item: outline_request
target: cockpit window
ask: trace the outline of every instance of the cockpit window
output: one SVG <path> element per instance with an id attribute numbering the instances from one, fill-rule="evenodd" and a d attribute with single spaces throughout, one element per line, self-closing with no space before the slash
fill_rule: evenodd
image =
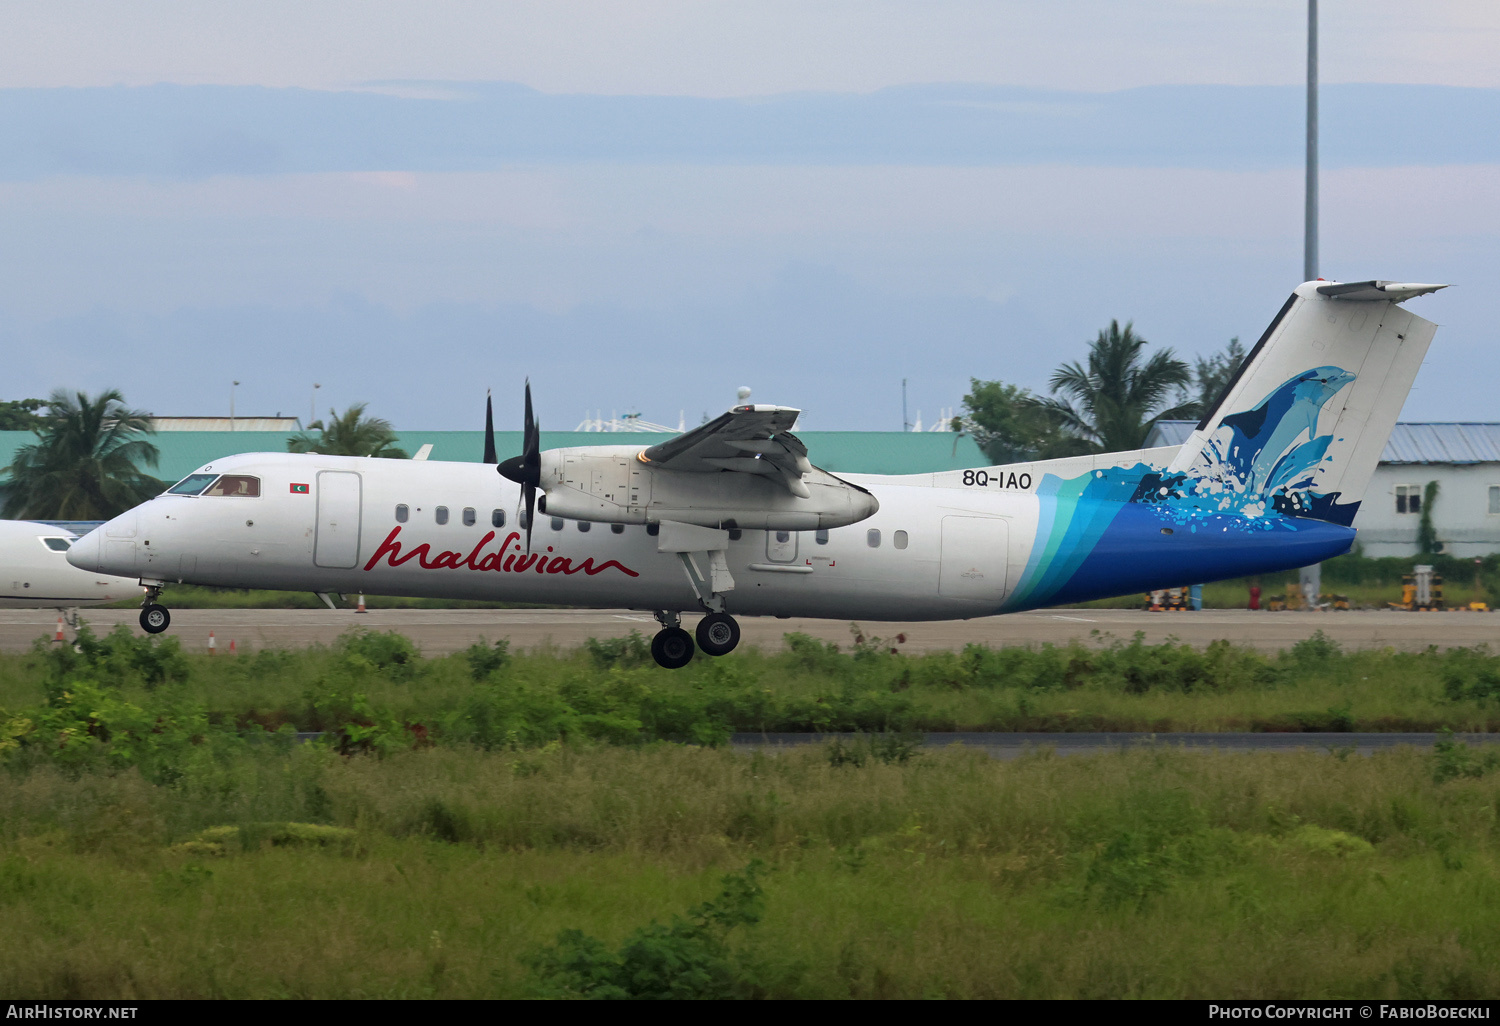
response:
<path id="1" fill-rule="evenodd" d="M 60 552 L 65 552 L 70 548 L 71 542 L 69 539 L 60 537 L 47 537 L 41 539 L 48 549 Z"/>
<path id="2" fill-rule="evenodd" d="M 188 476 L 169 489 L 169 494 L 190 495 L 200 495 L 208 485 L 216 479 L 217 475 L 209 473 L 201 473 Z"/>
<path id="3" fill-rule="evenodd" d="M 203 494 L 209 496 L 259 497 L 260 493 L 260 480 L 255 477 L 235 475 L 223 475 Z"/>

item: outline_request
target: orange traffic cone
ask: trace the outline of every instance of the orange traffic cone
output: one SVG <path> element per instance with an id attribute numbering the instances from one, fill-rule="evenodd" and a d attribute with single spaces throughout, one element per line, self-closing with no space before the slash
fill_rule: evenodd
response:
<path id="1" fill-rule="evenodd" d="M 53 641 L 62 642 L 65 640 L 64 631 L 64 623 L 63 619 L 60 615 L 57 620 L 56 630 Z"/>
<path id="2" fill-rule="evenodd" d="M 234 639 L 231 639 L 229 646 L 229 654 L 236 654 L 236 644 Z"/>
<path id="3" fill-rule="evenodd" d="M 210 631 L 208 642 L 208 655 L 215 655 L 216 643 L 214 631 Z"/>
<path id="4" fill-rule="evenodd" d="M 362 593 L 360 593 L 357 606 L 355 612 L 359 614 L 363 614 L 367 612 L 364 597 Z"/>

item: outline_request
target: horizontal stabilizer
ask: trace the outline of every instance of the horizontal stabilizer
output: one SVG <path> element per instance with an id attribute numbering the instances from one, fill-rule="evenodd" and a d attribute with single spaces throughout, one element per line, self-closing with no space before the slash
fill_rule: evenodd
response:
<path id="1" fill-rule="evenodd" d="M 1434 292 L 1449 286 L 1443 284 L 1405 283 L 1375 280 L 1352 283 L 1328 283 L 1317 287 L 1317 292 L 1325 297 L 1344 300 L 1365 301 L 1387 301 L 1398 302 Z"/>

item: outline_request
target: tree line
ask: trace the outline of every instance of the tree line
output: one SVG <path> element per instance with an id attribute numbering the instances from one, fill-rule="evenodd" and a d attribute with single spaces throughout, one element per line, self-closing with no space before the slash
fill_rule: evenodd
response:
<path id="1" fill-rule="evenodd" d="M 0 470 L 9 479 L 0 518 L 83 521 L 108 519 L 159 494 L 170 484 L 147 472 L 159 466 L 160 450 L 148 439 L 155 433 L 149 412 L 129 408 L 119 390 L 110 389 L 95 395 L 58 389 L 46 400 L 0 401 L 0 429 L 33 431 L 38 441 L 17 447 L 10 465 Z M 287 451 L 294 452 L 406 459 L 407 454 L 396 446 L 396 434 L 389 421 L 366 415 L 367 403 L 352 404 L 342 415 L 331 409 L 328 419 L 315 421 L 287 440 Z"/>
<path id="2" fill-rule="evenodd" d="M 954 428 L 972 435 L 988 458 L 997 464 L 1142 448 L 1153 425 L 1163 419 L 1197 419 L 1215 404 L 1246 355 L 1236 337 L 1223 350 L 1190 366 L 1166 347 L 1147 354 L 1147 341 L 1128 323 L 1113 322 L 1090 344 L 1086 359 L 1062 364 L 1052 373 L 1046 396 L 999 380 L 972 379 Z M 49 398 L 0 401 L 0 430 L 34 432 L 38 441 L 18 447 L 9 466 L 0 469 L 10 479 L 0 517 L 51 520 L 106 520 L 160 493 L 169 484 L 148 473 L 159 465 L 160 451 L 149 439 L 155 433 L 148 412 L 129 408 L 119 390 L 110 389 L 95 395 L 58 389 Z M 286 441 L 289 452 L 407 459 L 388 420 L 368 415 L 362 401 L 313 423 Z"/>
<path id="3" fill-rule="evenodd" d="M 970 434 L 992 462 L 1001 464 L 1143 448 L 1153 426 L 1161 420 L 1198 419 L 1213 409 L 1247 355 L 1236 336 L 1222 350 L 1189 366 L 1168 347 L 1146 354 L 1147 341 L 1127 322 L 1123 328 L 1116 319 L 1091 342 L 1086 360 L 1063 363 L 1051 374 L 1047 396 L 998 380 L 971 379 L 970 390 L 963 399 L 963 415 L 955 419 L 954 429 Z"/>

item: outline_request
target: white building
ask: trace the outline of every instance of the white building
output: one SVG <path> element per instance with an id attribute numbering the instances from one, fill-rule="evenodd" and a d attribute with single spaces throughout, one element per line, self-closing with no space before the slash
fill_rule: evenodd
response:
<path id="1" fill-rule="evenodd" d="M 1418 531 L 1428 483 L 1435 482 L 1438 489 L 1429 514 L 1438 540 L 1442 541 L 1444 554 L 1460 557 L 1481 556 L 1500 551 L 1500 423 L 1397 423 L 1354 521 L 1363 554 L 1370 557 L 1418 555 Z M 1196 425 L 1187 421 L 1167 421 L 1157 424 L 1147 442 L 1148 446 L 1182 444 Z"/>

